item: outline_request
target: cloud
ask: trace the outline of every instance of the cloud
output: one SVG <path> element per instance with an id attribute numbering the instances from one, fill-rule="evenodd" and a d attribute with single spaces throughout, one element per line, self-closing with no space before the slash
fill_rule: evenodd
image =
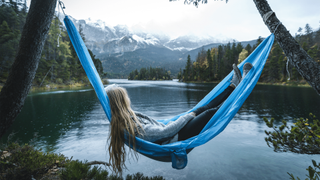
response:
<path id="1" fill-rule="evenodd" d="M 104 21 L 108 24 L 114 26 L 118 24 L 124 24 L 133 28 L 140 26 L 147 30 L 155 32 L 162 32 L 171 36 L 175 36 L 193 33 L 194 34 L 207 34 L 213 36 L 220 34 L 240 41 L 256 39 L 260 36 L 265 37 L 270 34 L 269 30 L 264 24 L 262 19 L 253 1 L 254 0 L 230 0 L 226 5 L 225 1 L 215 1 L 211 0 L 205 5 L 202 4 L 197 8 L 192 5 L 184 5 L 183 0 L 172 2 L 165 0 L 90 0 L 90 2 L 85 0 L 64 0 L 66 7 L 66 13 L 77 19 L 100 19 Z M 299 27 L 305 27 L 305 23 L 309 23 L 313 29 L 319 29 L 320 12 L 318 9 L 320 6 L 320 0 L 306 0 L 302 1 L 296 0 L 268 0 L 271 7 L 276 13 L 277 16 L 286 27 L 293 34 L 297 31 Z"/>

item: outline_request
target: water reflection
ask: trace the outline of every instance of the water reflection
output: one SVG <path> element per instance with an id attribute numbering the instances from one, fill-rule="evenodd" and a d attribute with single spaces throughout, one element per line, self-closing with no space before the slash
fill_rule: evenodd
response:
<path id="1" fill-rule="evenodd" d="M 309 113 L 312 113 L 318 117 L 320 117 L 320 98 L 312 88 L 298 87 L 277 86 L 257 85 L 238 113 L 239 114 L 247 113 L 252 114 L 256 114 L 259 118 L 261 123 L 263 117 L 273 117 L 278 123 L 283 119 L 288 120 L 292 122 L 294 118 L 304 117 L 308 118 Z"/>
<path id="2" fill-rule="evenodd" d="M 93 110 L 100 107 L 95 96 L 95 92 L 91 89 L 86 90 L 68 91 L 62 91 L 46 92 L 30 94 L 27 98 L 23 109 L 18 117 L 9 131 L 14 131 L 21 142 L 29 142 L 33 137 L 35 132 L 37 132 L 39 136 L 38 143 L 47 150 L 54 150 L 58 139 L 71 129 L 78 128 L 79 130 L 77 136 L 81 136 L 81 130 L 83 127 L 83 122 L 91 119 L 91 117 L 98 116 L 104 117 L 105 115 L 100 112 L 92 114 Z"/>
<path id="3" fill-rule="evenodd" d="M 310 88 L 257 85 L 242 107 L 225 130 L 211 141 L 202 146 L 195 148 L 188 156 L 189 165 L 184 169 L 179 171 L 172 169 L 170 163 L 162 163 L 140 156 L 139 161 L 127 162 L 128 169 L 125 173 L 143 172 L 147 176 L 161 175 L 168 179 L 288 179 L 287 171 L 303 178 L 306 173 L 305 169 L 311 164 L 311 156 L 288 153 L 274 153 L 272 149 L 267 146 L 264 140 L 266 127 L 261 117 L 274 117 L 279 123 L 283 118 L 293 122 L 293 118 L 306 117 L 310 111 L 320 118 L 320 97 Z M 39 133 L 38 145 L 46 150 L 64 154 L 75 159 L 86 160 L 102 160 L 106 161 L 109 159 L 106 153 L 107 140 L 109 133 L 109 124 L 94 91 L 89 89 L 71 90 L 49 92 L 38 92 L 30 94 L 27 98 L 23 110 L 10 130 L 17 132 L 17 136 L 24 143 L 29 142 L 35 132 Z M 110 80 L 111 83 L 116 83 L 126 88 L 130 96 L 134 110 L 142 112 L 156 119 L 166 119 L 188 110 L 198 103 L 216 84 L 190 84 L 171 81 L 142 81 Z"/>

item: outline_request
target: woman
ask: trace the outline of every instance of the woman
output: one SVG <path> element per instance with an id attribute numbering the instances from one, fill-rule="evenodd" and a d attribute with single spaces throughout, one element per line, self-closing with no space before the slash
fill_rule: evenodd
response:
<path id="1" fill-rule="evenodd" d="M 110 145 L 108 149 L 110 154 L 110 162 L 115 173 L 121 173 L 123 168 L 125 168 L 125 163 L 126 153 L 124 144 L 125 140 L 124 135 L 129 133 L 129 143 L 135 149 L 135 138 L 136 136 L 145 140 L 159 144 L 166 144 L 184 140 L 194 136 L 198 135 L 218 109 L 246 75 L 252 67 L 252 63 L 246 63 L 243 68 L 243 76 L 241 79 L 241 73 L 235 64 L 233 64 L 234 74 L 230 86 L 219 95 L 206 105 L 198 108 L 194 111 L 180 117 L 176 120 L 165 125 L 139 112 L 135 112 L 131 109 L 129 97 L 125 89 L 116 85 L 111 85 L 105 88 L 109 99 L 112 117 L 111 122 L 111 132 L 109 137 Z"/>

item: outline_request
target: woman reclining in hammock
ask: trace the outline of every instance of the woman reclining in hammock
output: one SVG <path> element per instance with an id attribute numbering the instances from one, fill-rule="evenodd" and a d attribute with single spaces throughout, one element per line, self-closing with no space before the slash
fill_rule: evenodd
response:
<path id="1" fill-rule="evenodd" d="M 185 140 L 191 137 L 198 135 L 219 108 L 250 70 L 252 67 L 252 63 L 246 63 L 243 67 L 243 75 L 241 78 L 241 73 L 237 66 L 233 63 L 234 74 L 229 87 L 225 89 L 222 93 L 212 100 L 206 105 L 198 108 L 194 111 L 180 117 L 176 120 L 168 123 L 166 125 L 151 118 L 139 112 L 135 112 L 131 109 L 129 97 L 125 89 L 116 85 L 108 85 L 105 89 L 109 98 L 112 117 L 111 122 L 110 145 L 108 149 L 110 154 L 110 162 L 114 171 L 121 173 L 123 168 L 125 167 L 125 163 L 126 153 L 124 144 L 125 140 L 124 136 L 125 132 L 129 134 L 129 142 L 135 149 L 135 136 L 136 136 L 145 140 L 159 144 L 166 144 Z"/>

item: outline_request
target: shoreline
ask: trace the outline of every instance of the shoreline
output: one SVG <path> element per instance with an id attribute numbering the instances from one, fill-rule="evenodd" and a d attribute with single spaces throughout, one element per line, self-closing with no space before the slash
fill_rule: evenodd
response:
<path id="1" fill-rule="evenodd" d="M 259 82 L 256 84 L 261 85 L 269 85 L 282 86 L 297 87 L 306 87 L 313 88 L 306 82 L 299 82 L 293 81 L 295 82 L 279 82 L 271 83 Z"/>
<path id="2" fill-rule="evenodd" d="M 34 86 L 31 87 L 30 92 L 32 92 L 40 90 L 45 90 L 50 91 L 58 89 L 73 88 L 91 87 L 93 86 L 89 83 L 76 83 L 71 85 L 63 84 L 57 84 L 51 83 L 53 84 L 48 84 L 44 86 L 40 87 Z M 296 81 L 277 82 L 270 83 L 264 82 L 257 82 L 258 85 L 272 85 L 279 86 L 298 87 L 304 87 L 313 88 L 305 81 L 303 80 L 298 82 Z M 183 83 L 213 83 L 217 84 L 221 81 L 188 81 L 186 82 Z M 103 82 L 104 85 L 109 84 L 108 80 L 104 78 Z M 0 86 L 0 92 L 2 89 L 4 84 L 1 83 Z M 158 81 L 165 81 L 163 80 L 155 80 Z M 169 81 L 174 81 L 172 80 L 166 80 Z"/>
<path id="3" fill-rule="evenodd" d="M 36 86 L 32 86 L 30 90 L 30 92 L 32 92 L 42 90 L 50 90 L 48 91 L 59 89 L 64 89 L 71 88 L 69 89 L 77 88 L 88 87 L 88 86 L 92 87 L 91 84 L 83 83 L 75 83 L 70 85 L 66 84 L 56 84 L 52 83 L 41 87 Z"/>
<path id="4" fill-rule="evenodd" d="M 298 87 L 308 87 L 313 88 L 305 81 L 304 80 L 297 82 L 298 81 L 294 81 L 278 82 L 272 82 L 274 83 L 268 82 L 257 82 L 258 85 L 270 85 L 281 86 Z M 188 81 L 183 83 L 213 83 L 217 84 L 221 82 L 219 81 Z"/>
<path id="5" fill-rule="evenodd" d="M 29 92 L 40 91 L 51 91 L 59 89 L 68 89 L 88 87 L 92 87 L 91 83 L 87 82 L 88 83 L 84 83 L 76 82 L 78 83 L 70 84 L 58 84 L 52 83 L 44 85 L 40 87 L 36 85 L 37 86 L 32 85 L 29 91 Z M 102 79 L 103 85 L 109 84 L 109 83 L 108 79 Z M 0 93 L 4 85 L 4 83 L 0 83 Z"/>

